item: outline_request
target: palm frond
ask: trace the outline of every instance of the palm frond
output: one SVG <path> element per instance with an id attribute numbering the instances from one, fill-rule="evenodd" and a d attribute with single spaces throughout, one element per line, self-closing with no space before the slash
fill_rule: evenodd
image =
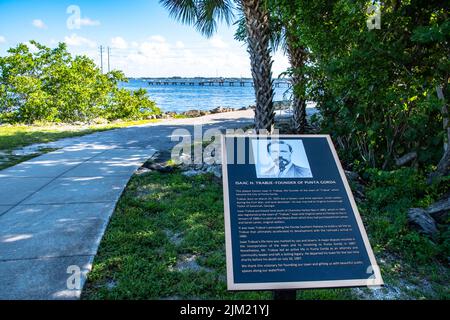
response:
<path id="1" fill-rule="evenodd" d="M 197 21 L 198 14 L 197 5 L 198 1 L 194 0 L 159 0 L 160 4 L 168 10 L 171 17 L 182 22 L 182 23 L 190 25 L 194 25 Z"/>
<path id="2" fill-rule="evenodd" d="M 234 3 L 230 0 L 204 0 L 202 1 L 198 1 L 197 11 L 197 20 L 195 24 L 197 30 L 206 36 L 210 38 L 217 29 L 218 22 L 223 21 L 229 25 L 234 18 Z"/>

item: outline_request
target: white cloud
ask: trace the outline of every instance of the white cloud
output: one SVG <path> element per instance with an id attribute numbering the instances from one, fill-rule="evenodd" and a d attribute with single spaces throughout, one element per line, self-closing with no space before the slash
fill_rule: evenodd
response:
<path id="1" fill-rule="evenodd" d="M 122 49 L 126 49 L 128 48 L 128 44 L 126 40 L 119 36 L 115 37 L 114 36 L 111 40 L 111 43 L 113 48 Z"/>
<path id="2" fill-rule="evenodd" d="M 6 43 L 6 38 L 4 36 L 0 36 L 0 44 L 5 43 Z"/>
<path id="3" fill-rule="evenodd" d="M 216 35 L 209 40 L 211 41 L 209 41 L 212 47 L 221 49 L 229 47 L 228 46 L 228 44 L 224 41 L 223 41 L 221 37 L 217 35 Z"/>
<path id="4" fill-rule="evenodd" d="M 169 43 L 166 42 L 164 38 L 160 39 L 153 39 L 153 41 L 146 41 L 140 44 L 139 49 L 139 53 L 143 55 L 148 58 L 156 59 L 160 59 L 165 57 L 166 56 L 170 53 L 170 47 Z"/>
<path id="5" fill-rule="evenodd" d="M 42 29 L 47 29 L 47 28 L 46 24 L 41 20 L 39 19 L 35 19 L 32 21 L 32 25 L 37 28 Z"/>
<path id="6" fill-rule="evenodd" d="M 96 20 L 93 20 L 89 18 L 82 18 L 76 21 L 79 25 L 80 26 L 99 26 L 101 24 L 100 21 Z"/>
<path id="7" fill-rule="evenodd" d="M 96 46 L 96 43 L 93 41 L 89 39 L 79 36 L 77 34 L 73 34 L 69 36 L 65 36 L 64 41 L 68 46 L 87 46 L 92 48 Z"/>
<path id="8" fill-rule="evenodd" d="M 187 42 L 183 40 L 169 40 L 160 35 L 153 35 L 139 41 L 118 36 L 110 39 L 110 46 L 121 50 L 115 51 L 111 58 L 111 68 L 124 71 L 127 76 L 134 77 L 163 77 L 178 76 L 189 77 L 198 76 L 213 77 L 217 75 L 225 77 L 251 77 L 250 60 L 245 46 L 220 37 L 195 43 Z M 100 62 L 99 53 L 93 41 L 73 34 L 64 38 L 71 47 L 69 48 L 72 53 L 85 54 L 94 59 L 99 66 Z M 289 66 L 288 60 L 280 51 L 274 54 L 273 74 L 275 78 Z M 215 46 L 211 44 L 212 39 Z"/>
<path id="9" fill-rule="evenodd" d="M 166 40 L 163 36 L 159 35 L 154 35 L 149 38 L 150 41 L 161 42 L 166 42 Z"/>
<path id="10" fill-rule="evenodd" d="M 140 43 L 133 41 L 127 54 L 115 57 L 112 61 L 114 68 L 123 70 L 127 76 L 139 77 L 146 76 L 154 77 L 175 76 L 215 76 L 218 74 L 225 77 L 237 77 L 241 76 L 250 77 L 250 65 L 248 56 L 245 47 L 224 45 L 218 41 L 220 48 L 216 48 L 211 46 L 208 39 L 204 41 L 204 46 L 191 46 L 184 43 L 180 40 L 172 42 L 167 41 L 163 36 L 155 35 Z"/>

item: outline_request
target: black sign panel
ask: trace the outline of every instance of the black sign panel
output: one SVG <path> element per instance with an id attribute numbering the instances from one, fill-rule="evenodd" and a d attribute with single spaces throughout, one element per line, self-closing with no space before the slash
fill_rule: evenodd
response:
<path id="1" fill-rule="evenodd" d="M 353 197 L 330 137 L 322 135 L 250 136 L 224 135 L 222 141 L 222 148 L 228 284 L 229 290 L 254 290 L 362 286 L 379 285 L 383 282 Z"/>

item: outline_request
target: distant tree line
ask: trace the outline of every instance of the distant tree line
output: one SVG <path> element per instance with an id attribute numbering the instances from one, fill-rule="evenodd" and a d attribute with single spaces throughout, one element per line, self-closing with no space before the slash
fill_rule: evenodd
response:
<path id="1" fill-rule="evenodd" d="M 122 71 L 113 71 L 103 74 L 91 59 L 85 56 L 73 56 L 68 52 L 65 43 L 60 43 L 54 50 L 34 41 L 30 41 L 32 48 L 28 45 L 22 44 L 8 50 L 8 54 L 0 59 L 0 123 L 22 123 L 31 124 L 38 121 L 45 122 L 88 122 L 98 118 L 109 120 L 125 119 L 130 120 L 142 119 L 160 112 L 155 103 L 148 98 L 144 89 L 132 91 L 118 87 L 119 81 L 127 81 Z"/>

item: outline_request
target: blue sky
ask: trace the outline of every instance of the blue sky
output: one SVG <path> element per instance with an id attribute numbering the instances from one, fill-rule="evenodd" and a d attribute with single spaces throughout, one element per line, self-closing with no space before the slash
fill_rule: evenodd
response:
<path id="1" fill-rule="evenodd" d="M 220 25 L 217 33 L 210 39 L 205 38 L 192 27 L 184 25 L 170 18 L 167 11 L 155 0 L 98 0 L 94 1 L 80 0 L 0 0 L 0 55 L 5 55 L 7 49 L 21 42 L 26 42 L 32 39 L 52 47 L 59 42 L 66 42 L 71 53 L 87 55 L 100 64 L 100 45 L 111 48 L 110 67 L 123 70 L 127 76 L 217 76 L 250 77 L 250 65 L 245 45 L 233 40 L 235 26 Z M 280 51 L 274 55 L 274 77 L 287 69 L 288 63 L 286 58 Z M 103 62 L 106 70 L 107 61 L 105 54 Z M 78 17 L 77 10 L 81 13 Z"/>

